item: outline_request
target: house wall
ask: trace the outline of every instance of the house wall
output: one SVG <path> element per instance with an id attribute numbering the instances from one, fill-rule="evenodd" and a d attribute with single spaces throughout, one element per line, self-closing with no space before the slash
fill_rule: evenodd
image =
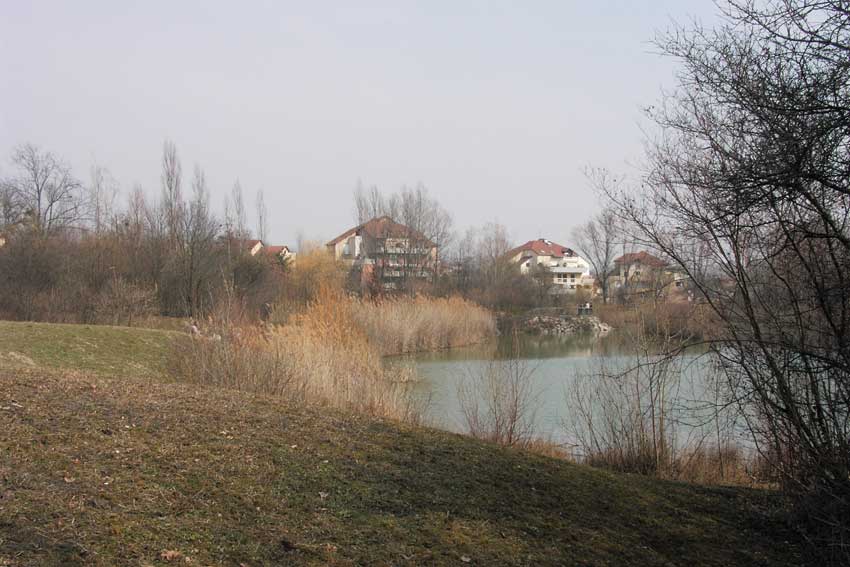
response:
<path id="1" fill-rule="evenodd" d="M 590 269 L 589 264 L 583 259 L 577 256 L 556 258 L 549 255 L 539 255 L 533 252 L 528 257 L 529 251 L 521 251 L 512 257 L 511 261 L 520 263 L 520 273 L 529 274 L 534 265 L 541 265 L 551 272 L 550 283 L 562 292 L 572 293 L 582 288 L 582 278 L 589 277 Z"/>
<path id="2" fill-rule="evenodd" d="M 251 256 L 255 256 L 257 254 L 262 250 L 263 246 L 262 242 L 257 242 L 250 250 L 249 252 Z"/>
<path id="3" fill-rule="evenodd" d="M 364 240 L 362 236 L 358 235 L 352 235 L 347 238 L 340 241 L 333 245 L 328 246 L 329 251 L 333 254 L 335 259 L 349 262 L 353 262 L 359 256 L 364 252 Z"/>

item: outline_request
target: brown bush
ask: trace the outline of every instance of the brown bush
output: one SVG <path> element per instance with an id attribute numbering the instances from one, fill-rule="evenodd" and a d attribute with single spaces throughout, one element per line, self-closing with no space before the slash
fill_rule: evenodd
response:
<path id="1" fill-rule="evenodd" d="M 230 313 L 217 317 L 201 336 L 179 343 L 173 354 L 171 367 L 178 376 L 195 383 L 258 392 L 300 402 L 332 407 L 363 414 L 416 422 L 422 417 L 423 407 L 412 388 L 414 377 L 412 370 L 402 367 L 385 367 L 381 356 L 351 317 L 351 301 L 339 292 L 325 289 L 318 292 L 318 298 L 286 325 L 259 326 L 242 323 Z"/>

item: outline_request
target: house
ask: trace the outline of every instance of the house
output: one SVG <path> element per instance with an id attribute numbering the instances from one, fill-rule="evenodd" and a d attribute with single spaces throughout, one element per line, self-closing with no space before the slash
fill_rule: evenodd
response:
<path id="1" fill-rule="evenodd" d="M 329 252 L 338 260 L 344 263 L 350 270 L 352 280 L 361 290 L 377 287 L 383 290 L 401 290 L 415 285 L 432 282 L 437 271 L 438 259 L 438 246 L 420 232 L 399 223 L 387 216 L 380 216 L 347 230 L 326 244 Z"/>
<path id="2" fill-rule="evenodd" d="M 255 256 L 263 249 L 264 245 L 262 241 L 257 239 L 251 239 L 242 241 L 242 249 L 247 252 L 251 256 Z"/>
<path id="3" fill-rule="evenodd" d="M 267 258 L 279 264 L 283 265 L 295 262 L 296 253 L 290 250 L 289 246 L 283 245 L 272 245 L 266 246 L 261 239 L 236 239 L 231 241 L 233 246 L 242 253 L 246 253 L 252 257 Z"/>
<path id="4" fill-rule="evenodd" d="M 521 273 L 526 274 L 531 274 L 540 269 L 546 276 L 546 283 L 550 285 L 550 293 L 573 293 L 581 289 L 593 289 L 593 279 L 590 275 L 590 267 L 588 263 L 571 249 L 546 239 L 541 238 L 529 241 L 509 251 L 505 256 L 511 261 L 519 264 Z"/>
<path id="5" fill-rule="evenodd" d="M 609 281 L 612 289 L 619 289 L 623 293 L 653 293 L 657 295 L 665 295 L 669 292 L 683 291 L 687 287 L 688 277 L 686 273 L 662 259 L 646 251 L 639 251 L 624 254 L 614 260 L 615 270 Z"/>
<path id="6" fill-rule="evenodd" d="M 659 273 L 661 273 L 668 268 L 669 263 L 645 251 L 634 252 L 626 253 L 614 260 L 615 270 L 615 274 L 619 277 L 621 282 L 639 283 L 651 280 Z"/>
<path id="7" fill-rule="evenodd" d="M 270 246 L 267 246 L 262 249 L 262 253 L 268 257 L 281 264 L 294 263 L 296 258 L 296 253 L 290 250 L 288 246 L 284 245 L 274 245 Z"/>

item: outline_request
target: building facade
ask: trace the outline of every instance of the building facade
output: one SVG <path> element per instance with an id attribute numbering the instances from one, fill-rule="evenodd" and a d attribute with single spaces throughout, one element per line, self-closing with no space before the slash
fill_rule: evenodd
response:
<path id="1" fill-rule="evenodd" d="M 506 256 L 512 261 L 519 264 L 521 273 L 529 275 L 542 274 L 551 293 L 574 293 L 580 290 L 593 290 L 593 279 L 590 275 L 590 267 L 588 263 L 571 249 L 546 239 L 540 239 L 529 241 L 511 250 Z"/>
<path id="2" fill-rule="evenodd" d="M 349 268 L 352 282 L 363 290 L 400 291 L 433 282 L 437 274 L 438 258 L 438 247 L 421 233 L 397 222 L 385 215 L 351 228 L 327 243 L 328 251 Z"/>
<path id="3" fill-rule="evenodd" d="M 614 260 L 615 271 L 609 279 L 609 286 L 616 292 L 622 295 L 650 295 L 656 297 L 683 295 L 687 293 L 689 280 L 686 274 L 681 270 L 671 266 L 668 262 L 646 251 L 639 251 L 626 253 Z"/>

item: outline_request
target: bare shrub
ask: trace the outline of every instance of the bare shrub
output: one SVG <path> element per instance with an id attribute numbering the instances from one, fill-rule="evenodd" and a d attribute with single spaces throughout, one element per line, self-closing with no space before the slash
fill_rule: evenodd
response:
<path id="1" fill-rule="evenodd" d="M 156 298 L 154 289 L 146 289 L 139 285 L 131 283 L 120 277 L 114 277 L 101 291 L 97 298 L 95 308 L 97 322 L 115 325 L 125 324 L 131 326 L 140 319 L 153 315 Z"/>
<path id="2" fill-rule="evenodd" d="M 670 401 L 673 385 L 673 378 L 668 365 L 637 365 L 623 373 L 602 368 L 599 372 L 577 377 L 572 390 L 568 393 L 570 406 L 575 409 L 572 432 L 581 450 L 583 458 L 588 464 L 643 474 L 662 474 L 669 469 L 673 441 L 670 423 Z"/>
<path id="3" fill-rule="evenodd" d="M 729 485 L 762 486 L 773 485 L 771 476 L 766 473 L 763 461 L 758 454 L 746 451 L 743 447 L 729 439 L 725 439 L 719 444 L 715 442 L 699 444 L 677 450 L 673 458 L 670 478 L 709 485 Z"/>
<path id="4" fill-rule="evenodd" d="M 476 438 L 509 446 L 530 447 L 534 445 L 543 445 L 535 437 L 534 423 L 538 404 L 531 379 L 535 369 L 529 365 L 527 360 L 519 358 L 518 345 L 515 338 L 513 351 L 509 357 L 489 360 L 479 369 L 468 373 L 467 380 L 461 382 L 458 388 L 458 396 L 468 433 Z"/>
<path id="5" fill-rule="evenodd" d="M 594 314 L 601 320 L 615 329 L 622 330 L 635 334 L 639 333 L 663 340 L 674 337 L 680 341 L 700 341 L 711 340 L 716 334 L 717 317 L 713 315 L 709 306 L 695 302 L 664 302 L 647 301 L 629 304 L 594 304 Z"/>
<path id="6" fill-rule="evenodd" d="M 587 464 L 620 471 L 709 484 L 763 484 L 769 481 L 760 469 L 756 455 L 739 444 L 735 439 L 738 412 L 724 398 L 720 376 L 713 372 L 717 367 L 698 359 L 684 359 L 681 342 L 674 348 L 674 339 L 659 341 L 641 331 L 630 337 L 639 352 L 634 359 L 614 368 L 600 362 L 596 369 L 577 375 L 566 395 L 568 404 L 574 411 L 565 425 L 577 448 L 575 458 Z"/>

